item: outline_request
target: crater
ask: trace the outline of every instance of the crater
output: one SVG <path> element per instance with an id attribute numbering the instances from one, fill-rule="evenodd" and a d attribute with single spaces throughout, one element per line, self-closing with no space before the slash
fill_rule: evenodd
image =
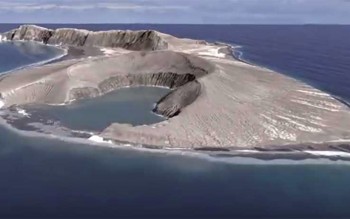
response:
<path id="1" fill-rule="evenodd" d="M 166 118 L 152 112 L 158 100 L 169 93 L 171 89 L 156 87 L 152 87 L 141 86 L 137 87 L 129 87 L 121 88 L 98 97 L 76 101 L 68 105 L 51 106 L 49 105 L 39 105 L 35 104 L 24 106 L 24 108 L 30 115 L 32 122 L 44 122 L 38 120 L 50 120 L 58 123 L 63 126 L 73 130 L 95 131 L 97 132 L 101 131 L 113 123 L 129 124 L 134 126 L 143 125 L 147 125 L 164 121 Z"/>

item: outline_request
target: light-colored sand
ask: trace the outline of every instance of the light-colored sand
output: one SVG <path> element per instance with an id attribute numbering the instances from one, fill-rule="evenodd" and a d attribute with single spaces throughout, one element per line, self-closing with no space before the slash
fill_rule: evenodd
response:
<path id="1" fill-rule="evenodd" d="M 71 60 L 12 73 L 0 81 L 0 91 L 2 95 L 5 107 L 15 104 L 36 103 L 45 103 L 54 104 L 67 103 L 73 100 L 71 93 L 74 89 L 81 88 L 80 93 L 84 92 L 90 95 L 101 95 L 101 83 L 108 78 L 132 75 L 143 75 L 162 72 L 173 72 L 179 74 L 193 73 L 194 69 L 203 68 L 207 74 L 199 74 L 198 80 L 201 85 L 201 93 L 195 102 L 183 109 L 179 115 L 168 120 L 154 125 L 133 127 L 129 125 L 113 124 L 91 140 L 98 141 L 109 139 L 147 145 L 164 146 L 170 148 L 221 147 L 239 147 L 252 148 L 257 146 L 262 147 L 272 145 L 284 145 L 311 142 L 324 142 L 350 139 L 350 112 L 349 108 L 327 94 L 301 82 L 270 70 L 246 64 L 236 60 L 221 51 L 228 48 L 223 45 L 216 45 L 188 39 L 178 39 L 163 33 L 162 37 L 169 43 L 169 51 L 151 52 L 137 52 L 130 53 L 125 50 L 120 51 L 105 49 L 105 53 L 109 57 L 99 57 L 91 59 Z"/>

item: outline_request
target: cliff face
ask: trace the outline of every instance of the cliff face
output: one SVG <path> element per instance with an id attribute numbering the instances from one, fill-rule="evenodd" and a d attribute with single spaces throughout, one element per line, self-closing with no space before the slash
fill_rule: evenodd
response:
<path id="1" fill-rule="evenodd" d="M 131 50 L 159 50 L 167 48 L 167 43 L 154 31 L 149 30 L 145 31 L 111 31 L 93 32 L 88 35 L 86 40 L 85 45 L 89 46 L 93 46 L 95 45 L 103 47 L 120 47 Z"/>
<path id="2" fill-rule="evenodd" d="M 58 29 L 54 31 L 52 36 L 49 40 L 48 43 L 51 44 L 58 44 L 69 45 L 80 46 L 84 46 L 85 44 L 86 39 L 89 33 L 89 31 L 85 30 L 72 29 L 68 28 L 63 28 L 65 29 Z"/>
<path id="3" fill-rule="evenodd" d="M 29 40 L 38 41 L 42 42 L 47 43 L 48 39 L 52 36 L 53 32 L 53 31 L 42 27 L 36 26 L 24 25 L 26 26 L 20 26 L 17 30 L 13 30 L 12 33 L 13 38 L 8 38 L 8 40 Z"/>
<path id="4" fill-rule="evenodd" d="M 112 47 L 119 47 L 135 51 L 142 50 L 148 51 L 151 50 L 162 50 L 168 48 L 168 44 L 157 32 L 152 30 L 134 31 L 106 31 L 94 32 L 86 30 L 81 30 L 69 28 L 65 28 L 53 30 L 33 25 L 23 25 L 18 28 L 2 34 L 9 40 L 31 40 L 51 44 L 59 44 L 77 46 L 89 46 Z"/>

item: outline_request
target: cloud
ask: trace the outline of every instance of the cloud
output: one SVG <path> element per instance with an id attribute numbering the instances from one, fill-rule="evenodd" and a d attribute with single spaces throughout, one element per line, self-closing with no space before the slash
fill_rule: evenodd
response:
<path id="1" fill-rule="evenodd" d="M 181 5 L 165 4 L 164 5 L 154 4 L 156 2 L 148 1 L 92 1 L 80 1 L 82 0 L 74 1 L 65 1 L 67 0 L 59 1 L 48 1 L 50 0 L 42 1 L 36 1 L 32 0 L 24 1 L 17 0 L 9 1 L 0 1 L 0 10 L 15 11 L 15 12 L 22 11 L 29 11 L 52 10 L 90 10 L 97 9 L 120 10 L 185 10 L 189 7 Z"/>
<path id="2" fill-rule="evenodd" d="M 259 23 L 264 24 L 271 23 L 275 24 L 284 23 L 350 23 L 350 0 L 0 0 L 0 18 L 2 22 L 59 22 L 92 23 L 101 22 L 106 23 L 110 22 L 119 23 L 127 22 L 136 23 L 243 23 Z"/>

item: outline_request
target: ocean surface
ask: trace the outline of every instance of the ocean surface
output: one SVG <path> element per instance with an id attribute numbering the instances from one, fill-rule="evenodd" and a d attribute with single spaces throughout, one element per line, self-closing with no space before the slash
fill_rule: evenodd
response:
<path id="1" fill-rule="evenodd" d="M 135 217 L 140 216 L 173 217 L 302 218 L 350 218 L 350 192 L 349 188 L 350 178 L 349 163 L 340 161 L 318 160 L 292 161 L 286 160 L 262 161 L 250 158 L 217 158 L 196 154 L 188 155 L 166 152 L 147 152 L 124 148 L 111 148 L 89 145 L 77 140 L 54 139 L 24 135 L 0 125 L 0 217 L 16 216 L 21 217 Z M 245 60 L 277 70 L 318 87 L 345 101 L 349 101 L 350 91 L 350 26 L 269 26 L 171 25 L 69 25 L 75 27 L 94 30 L 117 29 L 155 29 L 178 36 L 225 42 L 241 46 L 235 54 Z M 28 45 L 16 45 L 0 42 L 0 73 L 39 62 L 61 55 L 55 51 L 44 51 L 50 47 L 34 45 L 34 49 L 24 50 L 19 48 Z M 0 33 L 18 25 L 12 24 L 0 24 Z M 45 25 L 52 28 L 68 25 Z"/>
<path id="2" fill-rule="evenodd" d="M 64 55 L 64 51 L 60 49 L 56 48 L 52 46 L 47 46 L 40 44 L 32 42 L 0 42 L 0 75 L 8 71 L 24 67 L 30 65 L 39 64 L 50 61 L 62 55 Z"/>

